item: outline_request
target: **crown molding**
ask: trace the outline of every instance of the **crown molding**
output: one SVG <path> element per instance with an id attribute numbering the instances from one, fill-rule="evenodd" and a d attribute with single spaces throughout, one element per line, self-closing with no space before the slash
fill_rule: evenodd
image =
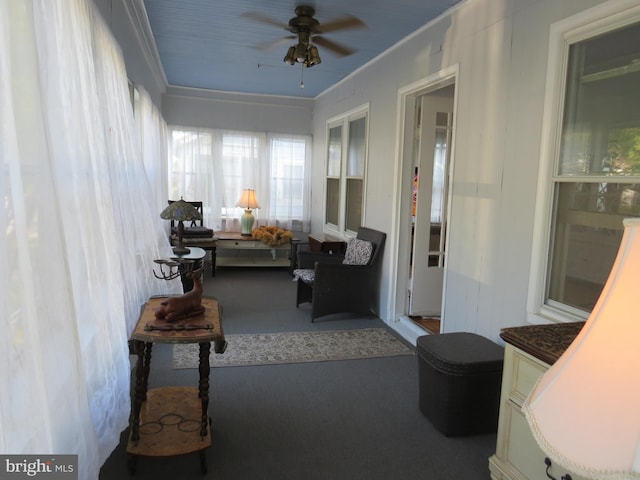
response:
<path id="1" fill-rule="evenodd" d="M 126 13 L 146 61 L 152 71 L 160 90 L 165 91 L 168 85 L 167 77 L 164 71 L 160 57 L 150 25 L 143 0 L 122 0 L 122 4 Z"/>

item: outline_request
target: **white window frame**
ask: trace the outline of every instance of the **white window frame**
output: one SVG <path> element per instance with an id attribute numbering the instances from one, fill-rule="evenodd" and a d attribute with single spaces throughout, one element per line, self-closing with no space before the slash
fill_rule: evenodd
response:
<path id="1" fill-rule="evenodd" d="M 538 201 L 534 222 L 534 229 L 527 308 L 527 321 L 536 324 L 555 322 L 583 321 L 586 317 L 585 313 L 577 310 L 573 312 L 565 307 L 561 310 L 545 303 L 546 281 L 549 271 L 549 263 L 551 232 L 554 210 L 554 176 L 557 171 L 560 154 L 560 144 L 565 101 L 565 84 L 567 75 L 569 51 L 571 45 L 640 21 L 640 6 L 637 1 L 623 0 L 612 0 L 551 25 L 550 31 L 546 86 L 541 144 L 537 195 Z"/>
<path id="2" fill-rule="evenodd" d="M 357 232 L 346 229 L 347 191 L 347 180 L 355 177 L 351 177 L 347 176 L 349 147 L 349 130 L 350 122 L 357 120 L 365 117 L 364 162 L 362 181 L 361 225 L 364 224 L 365 214 L 368 159 L 369 131 L 369 104 L 367 103 L 340 115 L 331 118 L 327 121 L 326 132 L 327 141 L 325 147 L 325 164 L 324 199 L 323 203 L 324 207 L 323 215 L 324 221 L 324 232 L 339 237 L 355 237 Z M 340 170 L 340 174 L 338 224 L 327 223 L 327 197 L 326 199 L 328 173 L 327 170 L 329 133 L 331 128 L 338 126 L 342 126 L 342 144 Z"/>

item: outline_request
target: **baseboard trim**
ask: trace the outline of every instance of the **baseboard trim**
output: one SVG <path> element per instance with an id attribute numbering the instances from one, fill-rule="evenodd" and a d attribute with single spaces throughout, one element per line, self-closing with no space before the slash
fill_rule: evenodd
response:
<path id="1" fill-rule="evenodd" d="M 429 333 L 409 318 L 404 315 L 388 325 L 406 340 L 406 341 L 415 346 L 418 337 L 426 335 L 429 335 Z"/>

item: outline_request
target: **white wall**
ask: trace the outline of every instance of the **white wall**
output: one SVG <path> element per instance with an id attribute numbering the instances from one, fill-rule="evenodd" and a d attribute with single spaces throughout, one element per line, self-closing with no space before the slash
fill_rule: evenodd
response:
<path id="1" fill-rule="evenodd" d="M 314 110 L 314 154 L 312 223 L 315 229 L 322 229 L 326 131 L 327 119 L 365 103 L 370 102 L 369 162 L 367 176 L 365 225 L 384 231 L 393 237 L 397 235 L 393 219 L 395 201 L 393 181 L 398 152 L 396 141 L 397 98 L 399 89 L 458 64 L 455 148 L 446 291 L 444 302 L 444 330 L 476 332 L 498 341 L 501 327 L 526 324 L 526 306 L 536 194 L 546 73 L 549 28 L 552 23 L 604 2 L 599 0 L 468 0 L 449 13 L 318 98 Z M 397 258 L 390 249 L 385 252 L 381 310 L 385 321 L 394 323 L 401 314 L 387 295 L 392 287 L 393 265 Z"/>
<path id="2" fill-rule="evenodd" d="M 175 125 L 249 131 L 310 135 L 312 131 L 313 99 L 243 94 L 176 87 L 169 87 L 163 100 L 163 115 L 169 125 Z"/>

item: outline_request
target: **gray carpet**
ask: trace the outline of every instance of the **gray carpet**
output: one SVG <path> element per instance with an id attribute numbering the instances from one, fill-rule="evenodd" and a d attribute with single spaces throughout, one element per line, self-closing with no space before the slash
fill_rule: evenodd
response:
<path id="1" fill-rule="evenodd" d="M 419 411 L 417 359 L 412 355 L 381 358 L 212 369 L 211 377 L 212 446 L 207 453 L 209 474 L 202 476 L 197 454 L 165 459 L 139 458 L 136 479 L 313 480 L 352 480 L 457 479 L 462 480 L 489 479 L 488 458 L 495 450 L 496 434 L 451 438 L 442 436 Z M 223 307 L 223 323 L 226 334 L 385 328 L 381 320 L 341 315 L 331 316 L 310 324 L 308 305 L 295 309 L 295 286 L 285 269 L 228 269 L 219 269 L 215 278 L 205 277 L 205 293 L 217 297 Z M 172 345 L 154 345 L 150 382 L 150 387 L 169 385 L 196 385 L 197 370 L 172 368 Z M 121 443 L 102 467 L 100 479 L 107 480 L 127 478 L 126 430 Z"/>

